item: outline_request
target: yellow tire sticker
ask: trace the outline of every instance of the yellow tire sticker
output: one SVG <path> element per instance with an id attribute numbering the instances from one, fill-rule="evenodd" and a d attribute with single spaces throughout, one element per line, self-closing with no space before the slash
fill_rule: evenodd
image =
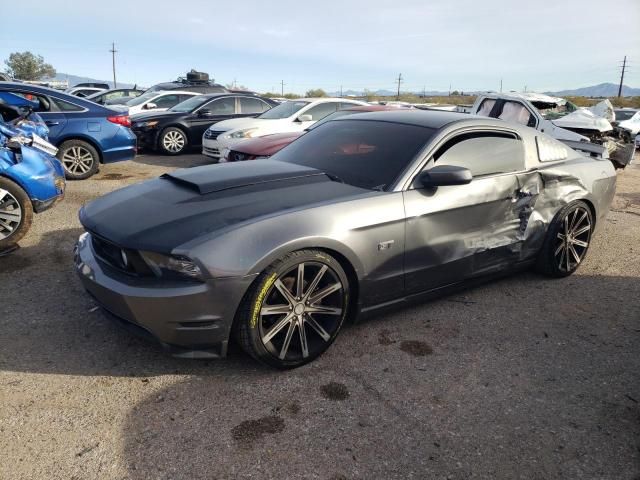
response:
<path id="1" fill-rule="evenodd" d="M 273 273 L 266 281 L 261 289 L 254 305 L 250 326 L 252 328 L 256 328 L 259 315 L 261 310 L 262 304 L 265 298 L 271 287 L 277 278 L 277 273 Z"/>

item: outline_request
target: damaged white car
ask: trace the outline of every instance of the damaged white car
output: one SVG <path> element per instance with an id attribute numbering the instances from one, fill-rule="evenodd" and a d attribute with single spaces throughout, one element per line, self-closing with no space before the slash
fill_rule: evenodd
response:
<path id="1" fill-rule="evenodd" d="M 628 138 L 621 138 L 620 132 L 614 129 L 611 122 L 615 120 L 614 108 L 609 101 L 605 100 L 590 108 L 580 108 L 565 99 L 542 94 L 528 92 L 526 93 L 490 93 L 478 95 L 470 113 L 500 119 L 529 126 L 567 143 L 576 142 L 589 142 L 604 146 L 608 152 L 609 157 L 616 167 L 623 168 L 630 162 L 633 156 L 633 145 Z"/>

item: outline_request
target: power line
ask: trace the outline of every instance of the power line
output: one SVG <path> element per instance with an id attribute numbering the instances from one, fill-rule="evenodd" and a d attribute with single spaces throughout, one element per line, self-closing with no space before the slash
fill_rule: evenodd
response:
<path id="1" fill-rule="evenodd" d="M 112 42 L 112 48 L 110 51 L 112 54 L 112 59 L 113 79 L 114 89 L 117 88 L 116 77 L 115 57 L 115 53 L 117 53 L 117 51 L 115 48 L 115 44 L 116 43 Z"/>

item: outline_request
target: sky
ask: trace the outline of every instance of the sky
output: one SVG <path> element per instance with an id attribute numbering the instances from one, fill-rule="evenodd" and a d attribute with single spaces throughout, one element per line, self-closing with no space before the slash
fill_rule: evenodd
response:
<path id="1" fill-rule="evenodd" d="M 619 65 L 626 54 L 631 64 L 624 84 L 640 88 L 640 0 L 392 0 L 324 0 L 220 1 L 180 0 L 111 0 L 107 6 L 93 9 L 86 2 L 32 0 L 28 2 L 12 2 L 10 17 L 17 21 L 4 21 L 0 30 L 0 69 L 11 52 L 27 50 L 42 56 L 60 72 L 106 80 L 112 79 L 111 42 L 116 43 L 116 68 L 119 81 L 146 86 L 174 79 L 192 68 L 207 72 L 219 83 L 242 85 L 257 91 L 280 91 L 283 80 L 285 92 L 303 93 L 310 88 L 321 88 L 327 91 L 396 89 L 396 78 L 402 73 L 402 91 L 441 90 L 499 90 L 501 78 L 504 90 L 550 91 L 619 81 Z"/>

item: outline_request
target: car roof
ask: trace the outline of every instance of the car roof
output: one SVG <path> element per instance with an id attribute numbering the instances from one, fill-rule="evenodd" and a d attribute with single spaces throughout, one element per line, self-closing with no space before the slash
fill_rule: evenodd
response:
<path id="1" fill-rule="evenodd" d="M 200 93 L 191 91 L 173 90 L 160 90 L 152 92 L 149 93 L 153 93 L 157 96 L 159 95 L 170 94 L 183 94 L 195 96 L 196 95 L 203 95 Z"/>
<path id="2" fill-rule="evenodd" d="M 430 111 L 415 109 L 396 109 L 357 114 L 357 120 L 373 120 L 419 126 L 430 128 L 438 129 L 450 123 L 473 119 L 485 119 L 487 118 L 463 113 L 443 111 Z M 355 116 L 345 116 L 336 119 L 333 121 L 345 121 L 354 120 Z"/>
<path id="3" fill-rule="evenodd" d="M 256 94 L 251 93 L 229 92 L 219 92 L 215 93 L 207 93 L 200 95 L 204 98 L 209 99 L 220 97 L 227 97 L 231 96 L 236 97 L 241 96 L 239 97 L 257 98 L 266 99 L 266 97 L 262 97 Z"/>
<path id="4" fill-rule="evenodd" d="M 107 109 L 98 104 L 86 99 L 86 97 L 81 97 L 75 96 L 63 91 L 41 86 L 18 82 L 8 82 L 0 81 L 0 89 L 13 89 L 25 91 L 28 91 L 35 94 L 50 95 L 59 98 L 64 99 L 69 102 L 77 104 L 86 108 L 91 108 L 95 110 L 107 110 Z"/>

